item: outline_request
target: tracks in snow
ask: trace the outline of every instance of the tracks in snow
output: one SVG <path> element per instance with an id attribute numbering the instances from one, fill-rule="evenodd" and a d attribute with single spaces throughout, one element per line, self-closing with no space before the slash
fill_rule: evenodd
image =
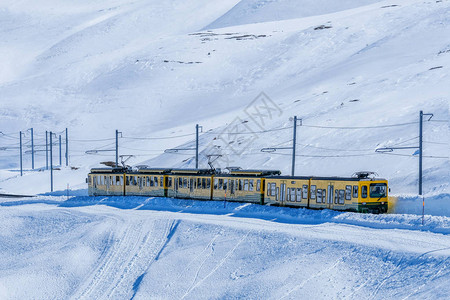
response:
<path id="1" fill-rule="evenodd" d="M 167 220 L 148 220 L 140 218 L 136 220 L 131 219 L 125 220 L 116 217 L 112 217 L 116 221 L 105 244 L 105 249 L 96 265 L 97 266 L 74 293 L 71 298 L 74 299 L 121 299 L 125 298 L 130 299 L 135 295 L 143 278 L 153 262 L 159 257 L 175 231 L 179 221 Z"/>

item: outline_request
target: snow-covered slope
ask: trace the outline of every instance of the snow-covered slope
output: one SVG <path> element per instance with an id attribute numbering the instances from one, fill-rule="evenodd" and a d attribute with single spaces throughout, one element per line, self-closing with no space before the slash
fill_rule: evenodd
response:
<path id="1" fill-rule="evenodd" d="M 207 155 L 220 154 L 224 156 L 215 166 L 237 165 L 253 168 L 277 168 L 288 174 L 290 169 L 290 153 L 286 150 L 270 154 L 259 152 L 262 147 L 289 146 L 292 135 L 290 116 L 296 115 L 303 120 L 298 135 L 296 174 L 313 175 L 349 175 L 358 170 L 372 170 L 391 180 L 394 193 L 415 193 L 417 189 L 417 156 L 414 149 L 384 155 L 373 152 L 377 147 L 395 145 L 417 145 L 419 110 L 434 114 L 434 120 L 424 123 L 424 181 L 426 193 L 448 192 L 449 173 L 448 146 L 448 110 L 450 48 L 449 31 L 449 1 L 365 1 L 323 2 L 322 6 L 306 0 L 301 9 L 291 1 L 136 1 L 105 1 L 73 3 L 48 0 L 37 5 L 35 1 L 1 2 L 0 51 L 6 59 L 1 62 L 0 91 L 2 108 L 1 131 L 10 135 L 0 137 L 3 146 L 0 161 L 3 168 L 18 168 L 18 130 L 26 131 L 26 151 L 31 149 L 28 128 L 34 127 L 41 151 L 45 130 L 59 132 L 69 127 L 71 140 L 71 165 L 87 169 L 100 161 L 114 159 L 113 152 L 99 152 L 96 156 L 84 154 L 86 150 L 96 149 L 109 150 L 114 146 L 114 129 L 121 130 L 120 153 L 136 155 L 129 162 L 136 165 L 156 156 L 149 164 L 167 167 L 177 166 L 190 167 L 194 165 L 192 151 L 158 156 L 166 148 L 193 146 L 192 135 L 196 123 L 203 125 L 204 133 L 201 138 L 201 167 L 207 167 Z M 263 91 L 273 100 L 275 112 L 261 122 L 246 113 L 255 109 L 253 100 Z M 26 177 L 3 181 L 1 187 L 9 191 L 35 176 L 26 171 Z M 232 136 L 219 134 L 235 129 L 236 121 L 242 123 L 240 130 L 248 133 Z M 67 179 L 56 176 L 55 183 L 60 190 L 66 187 Z M 38 152 L 37 166 L 45 165 L 43 152 Z M 174 137 L 173 139 L 147 140 L 136 137 Z M 24 166 L 30 168 L 30 154 L 26 152 Z M 85 178 L 78 177 L 71 185 L 81 184 Z M 222 23 L 235 27 L 220 28 Z M 47 171 L 37 175 L 48 177 Z M 48 191 L 42 187 L 35 192 Z M 358 129 L 345 127 L 373 127 Z"/>
<path id="2" fill-rule="evenodd" d="M 41 197 L 41 199 L 9 202 L 0 201 L 0 298 L 5 299 L 155 299 L 222 299 L 227 298 L 278 299 L 343 299 L 446 299 L 449 295 L 449 269 L 450 221 L 448 217 L 426 217 L 427 225 L 423 231 L 416 216 L 366 215 L 325 211 L 313 211 L 231 203 L 225 209 L 222 203 L 136 197 L 128 198 L 80 197 L 65 201 L 65 197 Z"/>

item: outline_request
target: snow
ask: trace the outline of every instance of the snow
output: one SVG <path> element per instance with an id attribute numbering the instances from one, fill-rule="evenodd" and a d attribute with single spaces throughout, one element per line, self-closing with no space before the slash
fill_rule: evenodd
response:
<path id="1" fill-rule="evenodd" d="M 448 217 L 427 216 L 427 222 L 436 226 L 421 227 L 416 217 L 405 215 L 371 215 L 270 207 L 246 204 L 209 202 L 137 197 L 75 197 L 68 200 L 64 197 L 53 197 L 53 204 L 48 203 L 48 198 L 42 197 L 38 199 L 1 201 L 0 219 L 5 228 L 0 235 L 0 258 L 2 291 L 6 298 L 70 298 L 90 299 L 125 298 L 146 299 L 150 297 L 167 299 L 178 298 L 194 299 L 227 298 L 313 298 L 404 298 L 448 298 L 448 266 L 450 221 Z"/>
<path id="2" fill-rule="evenodd" d="M 438 299 L 449 298 L 448 274 L 450 198 L 449 119 L 450 1 L 305 0 L 145 1 L 115 0 L 104 1 L 2 0 L 0 8 L 0 194 L 40 195 L 32 198 L 0 198 L 0 299 L 8 299 L 205 298 L 321 298 L 397 298 Z M 262 147 L 291 147 L 293 116 L 303 119 L 297 129 L 296 175 L 348 176 L 357 171 L 370 170 L 387 179 L 397 202 L 390 215 L 368 215 L 216 202 L 201 202 L 159 198 L 87 197 L 85 178 L 90 168 L 114 159 L 115 129 L 120 130 L 119 153 L 133 155 L 127 164 L 157 167 L 195 167 L 194 151 L 163 153 L 165 149 L 195 147 L 195 124 L 203 126 L 200 136 L 200 167 L 207 167 L 208 155 L 221 154 L 214 167 L 238 166 L 255 169 L 278 169 L 290 175 L 291 154 L 288 149 L 264 154 Z M 420 110 L 435 115 L 424 123 L 424 173 L 425 217 L 422 225 L 422 197 L 418 196 L 418 149 L 396 150 L 392 153 L 375 153 L 378 147 L 418 146 Z M 54 143 L 54 193 L 50 193 L 50 173 L 45 166 L 45 131 L 52 131 L 64 141 L 66 127 L 69 131 L 69 165 L 59 161 L 59 145 Z M 24 132 L 24 177 L 19 174 L 19 131 Z M 35 129 L 36 169 L 31 169 L 30 127 Z"/>

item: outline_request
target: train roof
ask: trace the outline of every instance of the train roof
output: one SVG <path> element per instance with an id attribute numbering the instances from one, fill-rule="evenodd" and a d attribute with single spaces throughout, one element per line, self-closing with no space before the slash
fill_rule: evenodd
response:
<path id="1" fill-rule="evenodd" d="M 165 174 L 169 173 L 173 170 L 172 169 L 160 168 L 150 168 L 144 167 L 146 168 L 139 168 L 138 172 L 141 173 Z"/>
<path id="2" fill-rule="evenodd" d="M 252 169 L 248 169 L 246 170 L 230 170 L 229 174 L 232 175 L 246 175 L 263 176 L 276 175 L 280 175 L 281 173 L 281 171 L 277 170 L 262 170 Z"/>
<path id="3" fill-rule="evenodd" d="M 319 180 L 340 181 L 374 181 L 385 180 L 387 179 L 381 178 L 368 178 L 348 177 L 340 177 L 336 176 L 332 177 L 309 176 L 268 176 L 265 178 L 270 179 L 278 179 L 299 180 L 310 180 L 308 179 L 315 180 Z"/>
<path id="4" fill-rule="evenodd" d="M 122 167 L 115 167 L 113 168 L 93 168 L 91 169 L 91 173 L 119 173 L 127 171 L 128 170 Z"/>

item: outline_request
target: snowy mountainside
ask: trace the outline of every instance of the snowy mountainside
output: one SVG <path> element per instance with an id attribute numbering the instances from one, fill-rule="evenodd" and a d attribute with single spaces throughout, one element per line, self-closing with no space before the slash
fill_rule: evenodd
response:
<path id="1" fill-rule="evenodd" d="M 113 152 L 85 155 L 86 149 L 112 149 L 115 128 L 123 133 L 120 143 L 120 154 L 133 154 L 132 164 L 146 163 L 159 167 L 194 167 L 193 151 L 159 155 L 164 149 L 194 145 L 192 133 L 196 122 L 203 126 L 200 167 L 207 167 L 207 154 L 223 154 L 216 166 L 240 165 L 245 168 L 277 168 L 288 174 L 290 170 L 290 152 L 261 153 L 261 147 L 289 147 L 292 136 L 290 116 L 297 115 L 304 123 L 298 129 L 296 174 L 347 176 L 359 170 L 372 170 L 391 180 L 394 193 L 415 193 L 417 184 L 417 156 L 411 156 L 415 150 L 384 154 L 375 153 L 376 147 L 417 144 L 419 110 L 435 114 L 434 120 L 424 124 L 425 145 L 424 180 L 426 193 L 448 193 L 449 172 L 448 147 L 448 110 L 450 45 L 448 34 L 450 24 L 449 1 L 426 2 L 414 0 L 404 1 L 348 1 L 318 6 L 310 1 L 304 2 L 305 11 L 292 8 L 292 1 L 261 1 L 255 6 L 256 1 L 172 1 L 168 2 L 146 1 L 99 1 L 94 5 L 84 2 L 78 6 L 65 2 L 46 1 L 35 11 L 30 1 L 2 3 L 1 51 L 9 58 L 3 64 L 0 89 L 2 97 L 1 131 L 16 135 L 1 142 L 17 148 L 17 131 L 35 127 L 42 145 L 44 130 L 61 131 L 68 126 L 72 140 L 71 165 L 81 167 L 76 175 L 63 168 L 55 179 L 58 189 L 83 184 L 86 170 L 104 160 L 114 160 Z M 264 91 L 276 108 L 276 112 L 260 124 L 248 114 L 254 99 Z M 1 153 L 0 162 L 3 168 L 18 168 L 16 148 Z M 1 188 L 12 191 L 22 180 L 6 170 Z M 45 172 L 37 173 L 27 172 L 23 180 L 48 176 Z M 175 139 L 148 140 L 130 138 L 183 136 Z M 245 132 L 237 137 L 227 133 L 236 128 Z M 258 18 L 245 21 L 243 10 Z M 42 152 L 38 156 L 39 167 L 46 164 Z M 30 155 L 26 154 L 24 165 L 30 167 Z M 234 27 L 218 28 L 220 22 Z M 376 128 L 343 129 L 358 126 Z M 29 131 L 25 137 L 29 151 Z M 268 14 L 275 9 L 279 14 Z"/>

